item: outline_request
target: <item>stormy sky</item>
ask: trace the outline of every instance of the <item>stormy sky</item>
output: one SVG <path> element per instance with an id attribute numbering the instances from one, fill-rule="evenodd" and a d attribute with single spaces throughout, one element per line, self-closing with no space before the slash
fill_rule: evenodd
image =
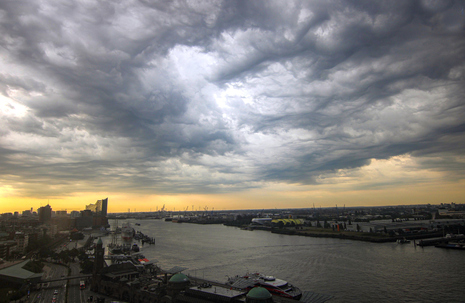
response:
<path id="1" fill-rule="evenodd" d="M 280 202 L 272 206 L 295 207 L 299 196 L 309 204 L 318 195 L 322 204 L 325 193 L 334 196 L 358 193 L 355 204 L 372 203 L 368 197 L 375 192 L 386 193 L 401 187 L 406 190 L 444 184 L 456 190 L 457 195 L 450 197 L 443 191 L 439 203 L 463 197 L 465 166 L 465 24 L 464 1 L 128 1 L 30 1 L 6 0 L 0 2 L 0 194 L 3 205 L 20 198 L 63 199 L 88 195 L 97 199 L 119 195 L 136 197 L 179 197 L 216 197 L 209 202 L 221 204 L 221 197 L 241 195 L 252 209 L 254 197 L 279 191 Z M 421 199 L 410 196 L 407 202 L 400 193 L 393 204 L 413 202 L 421 204 Z M 224 201 L 223 208 L 237 207 Z"/>

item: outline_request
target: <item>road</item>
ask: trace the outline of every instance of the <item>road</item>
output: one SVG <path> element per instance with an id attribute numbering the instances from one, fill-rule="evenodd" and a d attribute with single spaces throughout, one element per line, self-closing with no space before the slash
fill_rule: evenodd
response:
<path id="1" fill-rule="evenodd" d="M 31 294 L 26 302 L 34 303 L 53 302 L 65 302 L 66 284 L 66 280 L 64 281 L 58 281 L 54 282 L 42 283 L 42 287 L 39 291 L 33 292 Z M 44 273 L 43 280 L 49 279 L 53 279 L 62 277 L 67 276 L 68 272 L 67 267 L 51 263 L 46 263 L 44 267 Z"/>
<path id="2" fill-rule="evenodd" d="M 80 303 L 87 302 L 87 298 L 85 296 L 87 291 L 85 290 L 80 290 L 80 279 L 72 279 L 74 280 L 69 280 L 68 289 L 68 303 Z M 71 274 L 72 276 L 77 275 L 80 273 L 80 268 L 79 263 L 75 262 L 77 263 L 72 263 L 70 264 Z"/>
<path id="3" fill-rule="evenodd" d="M 66 291 L 68 287 L 67 300 L 68 303 L 87 303 L 90 296 L 93 296 L 93 302 L 97 302 L 97 298 L 104 297 L 104 296 L 98 294 L 90 291 L 89 284 L 85 277 L 82 279 L 75 279 L 43 283 L 40 290 L 32 292 L 28 298 L 23 298 L 22 302 L 35 303 L 47 303 L 52 302 L 61 303 L 65 302 Z M 44 270 L 43 268 L 44 274 L 41 280 L 48 280 L 57 279 L 68 276 L 68 271 L 68 267 L 53 263 L 45 263 Z M 63 250 L 82 247 L 85 243 L 88 237 L 87 235 L 86 238 L 78 241 L 65 242 L 54 249 L 58 253 Z M 79 262 L 71 262 L 69 265 L 70 271 L 69 276 L 79 276 L 81 270 Z M 83 290 L 80 289 L 80 280 L 86 280 L 86 288 Z M 105 302 L 110 302 L 110 297 L 105 297 Z"/>

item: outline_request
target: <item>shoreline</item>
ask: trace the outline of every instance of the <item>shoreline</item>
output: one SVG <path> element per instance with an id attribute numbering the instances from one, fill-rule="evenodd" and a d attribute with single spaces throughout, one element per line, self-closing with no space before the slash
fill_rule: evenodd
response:
<path id="1" fill-rule="evenodd" d="M 376 243 L 380 243 L 395 242 L 399 239 L 418 240 L 432 238 L 442 237 L 442 233 L 431 233 L 425 234 L 407 235 L 391 237 L 376 234 L 364 233 L 353 234 L 350 232 L 338 232 L 330 230 L 324 231 L 297 230 L 284 229 L 271 229 L 271 233 L 290 235 L 302 236 L 324 238 L 336 238 L 350 240 L 362 241 Z"/>

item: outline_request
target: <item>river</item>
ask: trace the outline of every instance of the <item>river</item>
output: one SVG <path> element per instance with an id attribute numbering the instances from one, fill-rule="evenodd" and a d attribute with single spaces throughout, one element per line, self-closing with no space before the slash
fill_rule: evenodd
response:
<path id="1" fill-rule="evenodd" d="M 189 268 L 183 273 L 207 279 L 225 282 L 229 276 L 251 272 L 258 272 L 287 280 L 301 289 L 335 296 L 328 302 L 465 302 L 465 252 L 431 247 L 416 247 L 412 244 L 385 243 L 381 244 L 349 240 L 317 238 L 273 234 L 266 231 L 248 231 L 221 225 L 203 225 L 166 222 L 162 220 L 137 220 L 128 220 L 136 230 L 156 239 L 156 244 L 141 246 L 141 253 L 150 260 L 158 260 L 157 264 L 164 269 L 179 266 Z M 103 237 L 105 244 L 111 241 L 110 237 Z M 110 220 L 113 229 L 116 225 L 116 221 Z M 141 225 L 135 227 L 136 222 Z"/>

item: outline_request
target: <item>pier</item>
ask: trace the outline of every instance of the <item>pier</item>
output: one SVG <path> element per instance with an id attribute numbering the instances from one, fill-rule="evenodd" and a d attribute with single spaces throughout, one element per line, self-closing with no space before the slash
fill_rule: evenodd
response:
<path id="1" fill-rule="evenodd" d="M 465 240 L 465 235 L 455 235 L 455 236 L 431 238 L 429 239 L 423 239 L 416 243 L 419 246 L 432 246 L 448 244 L 451 241 L 456 241 Z"/>

